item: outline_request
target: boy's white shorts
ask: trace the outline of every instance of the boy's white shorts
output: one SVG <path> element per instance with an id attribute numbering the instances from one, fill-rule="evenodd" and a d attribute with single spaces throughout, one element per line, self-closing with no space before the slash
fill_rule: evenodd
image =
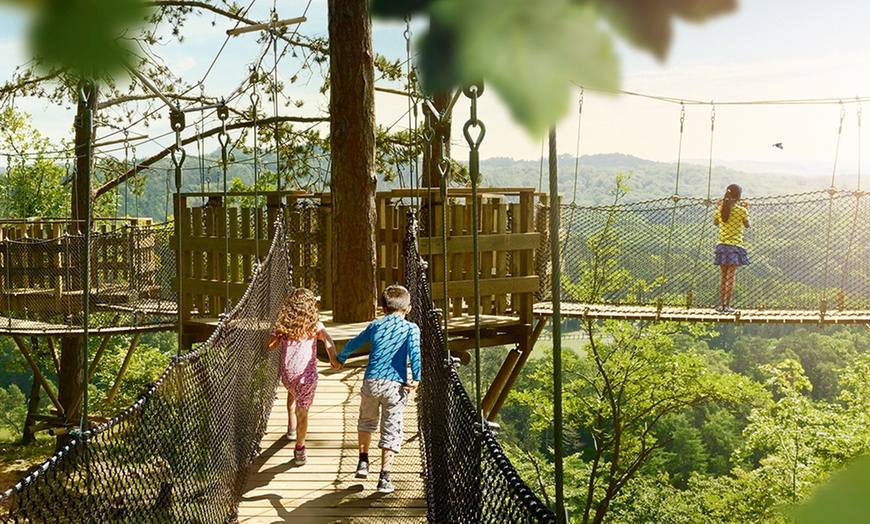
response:
<path id="1" fill-rule="evenodd" d="M 360 413 L 358 424 L 358 430 L 372 433 L 378 429 L 378 421 L 380 417 L 380 437 L 378 447 L 400 452 L 403 439 L 404 408 L 408 397 L 402 383 L 384 379 L 364 379 L 361 391 Z"/>

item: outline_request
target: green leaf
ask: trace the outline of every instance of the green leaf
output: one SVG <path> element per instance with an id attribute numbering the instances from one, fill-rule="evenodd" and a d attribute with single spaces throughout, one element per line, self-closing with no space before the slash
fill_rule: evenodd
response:
<path id="1" fill-rule="evenodd" d="M 594 0 L 582 3 L 592 3 L 621 35 L 634 45 L 651 52 L 659 59 L 663 59 L 669 48 L 672 35 L 672 18 L 679 17 L 695 22 L 699 22 L 711 17 L 730 12 L 737 8 L 737 0 Z"/>
<path id="2" fill-rule="evenodd" d="M 441 38 L 448 39 L 451 32 L 455 36 L 454 65 L 452 70 L 441 71 L 445 76 L 441 81 L 452 80 L 456 84 L 466 85 L 482 80 L 502 98 L 517 121 L 533 134 L 542 134 L 568 109 L 571 82 L 602 88 L 615 88 L 618 84 L 618 62 L 609 35 L 600 28 L 595 12 L 588 8 L 578 6 L 566 0 L 550 0 L 535 2 L 524 0 L 477 0 L 472 6 L 461 0 L 440 0 L 433 5 L 433 18 L 446 29 Z M 433 52 L 432 46 L 423 50 Z"/>
<path id="3" fill-rule="evenodd" d="M 865 522 L 870 511 L 870 497 L 868 497 L 868 486 L 870 486 L 870 458 L 865 457 L 857 460 L 844 470 L 833 476 L 829 482 L 821 487 L 807 503 L 797 508 L 791 512 L 797 524 L 817 524 L 836 522 Z"/>
<path id="4" fill-rule="evenodd" d="M 379 16 L 397 18 L 401 18 L 408 14 L 415 13 L 429 6 L 432 0 L 371 0 L 370 8 L 373 16 Z"/>
<path id="5" fill-rule="evenodd" d="M 133 48 L 129 33 L 145 23 L 146 10 L 143 3 L 137 0 L 49 0 L 39 9 L 31 29 L 30 42 L 32 52 L 50 68 L 63 68 L 82 78 L 98 78 L 119 70 L 133 62 Z"/>

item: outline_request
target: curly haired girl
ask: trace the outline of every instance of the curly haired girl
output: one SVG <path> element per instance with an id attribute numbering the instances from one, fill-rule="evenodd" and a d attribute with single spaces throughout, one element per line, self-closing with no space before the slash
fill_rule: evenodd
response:
<path id="1" fill-rule="evenodd" d="M 323 341 L 333 367 L 338 367 L 334 342 L 319 319 L 318 297 L 306 288 L 294 288 L 285 300 L 268 343 L 269 350 L 274 350 L 280 345 L 282 349 L 281 374 L 282 383 L 288 390 L 287 406 L 288 412 L 288 438 L 296 441 L 294 458 L 297 465 L 303 465 L 307 460 L 305 444 L 308 424 L 308 413 L 314 398 L 318 379 L 316 356 L 317 339 Z"/>

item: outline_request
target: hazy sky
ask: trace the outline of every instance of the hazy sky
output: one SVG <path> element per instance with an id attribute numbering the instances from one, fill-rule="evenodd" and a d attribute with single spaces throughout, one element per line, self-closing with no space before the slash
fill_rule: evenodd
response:
<path id="1" fill-rule="evenodd" d="M 699 25 L 678 23 L 669 55 L 664 64 L 620 42 L 624 90 L 677 100 L 715 102 L 714 161 L 756 161 L 809 166 L 829 175 L 836 156 L 839 172 L 855 172 L 859 153 L 856 97 L 870 96 L 870 43 L 865 35 L 870 18 L 870 4 L 848 0 L 830 0 L 824 3 L 806 0 L 743 0 L 737 12 Z M 584 98 L 579 154 L 619 152 L 659 161 L 675 161 L 680 149 L 680 104 L 643 97 L 603 95 L 586 91 Z M 204 74 L 226 38 L 221 21 L 209 15 L 185 25 L 186 46 L 167 45 L 163 53 L 170 68 L 192 82 L 203 79 L 207 94 L 228 96 L 247 74 L 247 66 L 261 50 L 253 34 L 230 38 L 209 75 Z M 488 129 L 480 151 L 483 158 L 502 156 L 536 160 L 541 152 L 541 140 L 529 138 L 511 119 L 490 90 L 481 99 L 480 116 Z M 27 59 L 24 40 L 27 15 L 0 6 L 0 78 L 9 78 L 13 68 Z M 710 153 L 711 104 L 687 104 L 681 155 L 683 159 L 708 160 Z M 306 34 L 326 35 L 326 0 L 278 2 L 279 18 L 298 16 L 307 9 L 308 21 L 298 29 Z M 39 131 L 56 138 L 72 124 L 69 109 L 48 107 L 39 102 L 21 101 L 20 106 L 33 115 Z M 404 24 L 375 22 L 375 50 L 398 59 L 405 57 Z M 379 123 L 396 128 L 408 127 L 407 101 L 401 97 L 379 93 L 376 100 Z M 292 114 L 313 114 L 328 101 L 318 94 L 319 78 L 303 79 L 290 95 L 306 102 L 302 109 L 280 109 Z M 571 113 L 558 123 L 559 153 L 574 154 L 577 147 L 577 88 Z M 736 102 L 784 101 L 801 99 L 843 99 L 844 123 L 838 151 L 837 140 L 841 109 L 840 104 L 732 104 Z M 167 146 L 173 139 L 164 136 L 165 119 L 146 131 L 155 143 L 139 145 L 144 150 Z M 468 105 L 463 97 L 453 113 L 458 127 L 468 117 Z M 267 20 L 272 1 L 253 8 L 251 18 Z M 454 158 L 468 158 L 464 140 L 455 140 Z M 297 72 L 294 64 L 282 62 L 279 71 L 285 80 Z M 205 146 L 209 151 L 217 148 L 217 143 Z M 783 150 L 772 146 L 781 141 Z"/>

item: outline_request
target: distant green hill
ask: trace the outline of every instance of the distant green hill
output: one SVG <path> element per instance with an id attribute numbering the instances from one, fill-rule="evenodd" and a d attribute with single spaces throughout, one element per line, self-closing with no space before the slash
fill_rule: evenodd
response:
<path id="1" fill-rule="evenodd" d="M 677 164 L 671 163 L 655 162 L 624 154 L 613 153 L 581 156 L 579 162 L 571 155 L 559 155 L 559 189 L 566 203 L 575 200 L 575 171 L 576 175 L 576 203 L 580 205 L 599 205 L 609 203 L 611 198 L 609 192 L 614 186 L 616 175 L 631 174 L 628 184 L 630 192 L 623 203 L 671 197 L 676 189 Z M 801 193 L 829 188 L 830 176 L 811 177 L 774 173 L 746 173 L 722 166 L 714 166 L 709 177 L 711 198 L 719 198 L 729 183 L 741 184 L 746 198 Z M 548 192 L 548 167 L 546 162 L 521 160 L 516 161 L 508 158 L 494 158 L 481 161 L 482 185 L 492 187 L 541 187 Z M 681 163 L 679 171 L 679 195 L 686 197 L 706 197 L 708 193 L 708 165 Z M 854 177 L 843 177 L 838 184 L 838 188 L 854 188 Z"/>
<path id="2" fill-rule="evenodd" d="M 628 184 L 630 191 L 623 203 L 671 197 L 676 189 L 677 164 L 651 161 L 625 154 L 612 153 L 580 156 L 579 162 L 571 155 L 559 155 L 559 188 L 565 203 L 575 202 L 579 205 L 600 205 L 611 203 L 610 190 L 614 187 L 616 175 L 631 174 Z M 763 196 L 785 195 L 825 189 L 830 185 L 830 176 L 811 177 L 778 173 L 748 173 L 722 166 L 714 166 L 710 178 L 710 193 L 713 198 L 719 198 L 728 184 L 739 183 L 744 189 L 744 197 L 751 198 Z M 498 157 L 481 161 L 482 187 L 543 187 L 544 192 L 549 190 L 548 167 L 545 162 Z M 138 206 L 139 216 L 150 216 L 159 222 L 172 213 L 171 195 L 174 190 L 171 162 L 163 160 L 150 170 L 144 194 L 137 199 L 131 195 L 127 196 L 126 214 L 134 215 Z M 217 153 L 206 156 L 202 164 L 211 168 L 199 169 L 199 158 L 189 157 L 185 164 L 184 191 L 222 191 L 223 170 L 216 168 Z M 708 189 L 708 166 L 683 162 L 680 167 L 679 195 L 686 197 L 706 197 Z M 239 178 L 249 185 L 253 182 L 253 169 L 249 160 L 239 158 L 228 168 L 227 179 Z M 840 189 L 853 189 L 856 177 L 841 177 L 837 184 Z M 381 181 L 378 186 L 379 190 L 387 190 L 399 186 L 397 182 L 388 183 Z M 273 168 L 275 159 L 266 157 L 265 162 Z M 575 170 L 577 174 L 575 200 Z M 123 202 L 119 214 L 124 214 Z"/>

